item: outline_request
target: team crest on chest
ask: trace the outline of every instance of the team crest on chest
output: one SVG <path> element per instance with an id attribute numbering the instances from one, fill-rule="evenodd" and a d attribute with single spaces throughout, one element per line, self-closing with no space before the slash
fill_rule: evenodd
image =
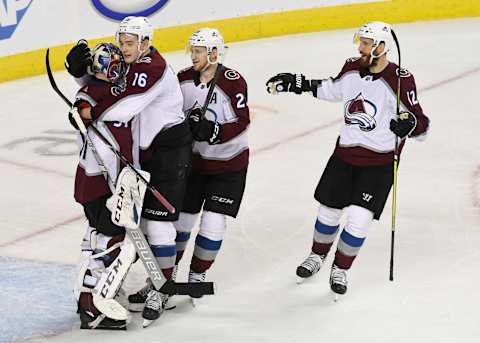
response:
<path id="1" fill-rule="evenodd" d="M 344 120 L 347 125 L 356 125 L 363 131 L 367 132 L 372 130 L 376 128 L 376 123 L 375 116 L 377 112 L 377 109 L 374 103 L 368 100 L 363 97 L 362 93 L 359 93 L 354 99 L 347 101 L 345 105 L 345 109 Z"/>

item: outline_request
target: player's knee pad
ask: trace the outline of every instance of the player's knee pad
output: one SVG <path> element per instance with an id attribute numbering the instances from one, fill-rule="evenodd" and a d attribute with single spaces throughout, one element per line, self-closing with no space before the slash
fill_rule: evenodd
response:
<path id="1" fill-rule="evenodd" d="M 342 210 L 333 208 L 320 204 L 319 207 L 317 217 L 319 221 L 323 224 L 330 226 L 335 226 L 339 225 L 340 219 L 342 214 Z"/>
<path id="2" fill-rule="evenodd" d="M 175 245 L 176 231 L 174 226 L 172 222 L 155 221 L 142 218 L 140 225 L 142 230 L 147 237 L 148 242 L 150 245 L 161 246 Z"/>
<path id="3" fill-rule="evenodd" d="M 201 219 L 199 234 L 202 236 L 214 241 L 222 241 L 226 230 L 226 215 L 213 212 L 209 211 L 203 211 Z"/>
<path id="4" fill-rule="evenodd" d="M 363 238 L 367 236 L 368 230 L 373 220 L 374 214 L 373 212 L 365 208 L 355 205 L 350 205 L 347 209 L 347 220 L 345 226 L 346 231 L 354 236 L 359 238 Z"/>
<path id="5" fill-rule="evenodd" d="M 190 233 L 192 230 L 196 222 L 198 216 L 198 212 L 197 214 L 193 214 L 184 212 L 181 212 L 177 221 L 173 222 L 174 228 L 175 226 L 176 231 Z"/>

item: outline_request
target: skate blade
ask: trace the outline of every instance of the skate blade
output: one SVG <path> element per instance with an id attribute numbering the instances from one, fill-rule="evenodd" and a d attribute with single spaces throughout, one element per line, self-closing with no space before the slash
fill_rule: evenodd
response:
<path id="1" fill-rule="evenodd" d="M 202 302 L 202 298 L 196 298 L 190 297 L 190 301 L 193 307 L 195 308 L 199 306 Z"/>
<path id="2" fill-rule="evenodd" d="M 155 320 L 153 320 L 143 319 L 143 323 L 142 324 L 143 328 L 146 328 L 152 324 Z"/>
<path id="3" fill-rule="evenodd" d="M 165 308 L 165 311 L 169 311 L 175 309 L 177 307 L 176 304 L 167 304 Z"/>
<path id="4" fill-rule="evenodd" d="M 332 298 L 335 304 L 336 303 L 337 303 L 343 299 L 345 295 L 339 294 L 332 291 L 331 292 Z"/>
<path id="5" fill-rule="evenodd" d="M 131 312 L 142 312 L 145 304 L 143 303 L 129 303 L 128 310 Z"/>
<path id="6" fill-rule="evenodd" d="M 296 284 L 299 285 L 303 283 L 304 283 L 304 280 L 305 282 L 306 278 L 304 278 L 297 276 L 296 280 Z"/>

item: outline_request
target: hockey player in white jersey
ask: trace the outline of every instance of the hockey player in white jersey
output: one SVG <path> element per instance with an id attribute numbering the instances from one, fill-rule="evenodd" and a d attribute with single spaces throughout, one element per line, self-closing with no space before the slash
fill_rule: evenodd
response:
<path id="1" fill-rule="evenodd" d="M 343 103 L 344 123 L 336 143 L 335 149 L 326 166 L 315 191 L 315 199 L 320 203 L 314 228 L 313 243 L 310 254 L 298 267 L 296 273 L 300 280 L 311 276 L 320 270 L 337 235 L 341 230 L 330 275 L 331 290 L 337 294 L 344 294 L 347 290 L 347 273 L 366 238 L 368 229 L 374 219 L 379 220 L 393 182 L 393 155 L 396 137 L 401 140 L 400 151 L 408 137 L 419 138 L 426 134 L 430 120 L 425 116 L 418 100 L 417 92 L 413 75 L 404 69 L 399 70 L 398 66 L 386 59 L 392 45 L 391 25 L 381 22 L 369 22 L 362 26 L 356 33 L 354 37 L 360 57 L 348 59 L 337 77 L 318 80 L 307 80 L 303 74 L 281 73 L 267 80 L 267 92 L 274 94 L 281 92 L 292 92 L 298 94 L 309 92 L 318 99 Z M 397 119 L 396 107 L 398 74 L 401 80 L 400 113 Z M 346 211 L 347 217 L 345 226 L 339 229 L 339 222 L 342 211 Z"/>
<path id="2" fill-rule="evenodd" d="M 194 139 L 193 150 L 193 167 L 188 179 L 187 189 L 181 214 L 175 225 L 177 232 L 177 265 L 182 257 L 192 229 L 201 212 L 200 228 L 195 240 L 195 245 L 188 278 L 189 282 L 201 282 L 205 280 L 207 270 L 212 266 L 219 251 L 226 231 L 227 216 L 234 218 L 237 216 L 242 200 L 245 187 L 249 156 L 249 149 L 247 131 L 250 121 L 248 104 L 247 83 L 237 71 L 219 64 L 223 62 L 225 50 L 223 37 L 217 29 L 203 28 L 194 32 L 189 39 L 189 49 L 193 66 L 182 71 L 178 75 L 184 99 L 183 109 L 189 116 L 189 121 Z M 203 117 L 199 107 L 204 105 L 210 87 L 214 87 L 213 96 Z M 220 72 L 216 85 L 211 84 L 218 67 Z"/>
<path id="3" fill-rule="evenodd" d="M 151 174 L 150 183 L 163 194 L 168 201 L 178 210 L 171 214 L 150 192 L 145 195 L 141 226 L 147 237 L 150 245 L 164 276 L 167 280 L 171 279 L 175 261 L 175 240 L 176 232 L 173 222 L 177 220 L 182 204 L 186 187 L 186 180 L 191 164 L 191 148 L 192 136 L 182 108 L 183 104 L 182 93 L 176 76 L 159 52 L 152 46 L 153 28 L 145 17 L 127 17 L 120 24 L 116 33 L 116 38 L 128 67 L 124 88 L 109 89 L 101 103 L 86 109 L 82 112 L 83 119 L 104 122 L 114 121 L 126 124 L 137 118 L 139 136 L 133 138 L 138 140 L 140 167 Z M 159 317 L 165 307 L 169 296 L 151 288 L 142 314 L 145 327 Z M 88 55 L 88 47 L 79 47 L 76 51 L 72 50 L 68 62 L 70 73 L 78 78 L 84 76 L 91 62 Z"/>
<path id="4" fill-rule="evenodd" d="M 247 131 L 250 122 L 248 105 L 247 84 L 241 75 L 233 69 L 219 65 L 223 59 L 225 48 L 223 38 L 218 30 L 209 28 L 196 30 L 190 37 L 188 47 L 192 62 L 192 66 L 177 73 L 184 99 L 183 110 L 188 114 L 190 125 L 194 139 L 193 150 L 193 167 L 188 179 L 187 189 L 182 209 L 178 221 L 174 223 L 177 231 L 176 242 L 177 253 L 176 264 L 180 262 L 190 237 L 193 228 L 201 212 L 200 228 L 195 240 L 195 246 L 188 277 L 189 282 L 203 282 L 219 251 L 226 231 L 226 216 L 236 218 L 243 197 L 249 158 Z M 222 67 L 205 115 L 202 117 L 201 108 L 204 104 L 217 69 Z M 140 303 L 144 300 L 145 288 L 134 296 L 129 297 L 131 302 Z"/>

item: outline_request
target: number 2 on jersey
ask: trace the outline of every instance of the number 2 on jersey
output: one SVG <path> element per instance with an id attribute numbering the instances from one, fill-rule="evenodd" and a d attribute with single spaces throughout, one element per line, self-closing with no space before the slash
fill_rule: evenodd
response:
<path id="1" fill-rule="evenodd" d="M 240 109 L 245 108 L 246 106 L 245 101 L 245 97 L 242 93 L 238 93 L 237 95 L 236 93 L 237 103 L 237 108 Z"/>

